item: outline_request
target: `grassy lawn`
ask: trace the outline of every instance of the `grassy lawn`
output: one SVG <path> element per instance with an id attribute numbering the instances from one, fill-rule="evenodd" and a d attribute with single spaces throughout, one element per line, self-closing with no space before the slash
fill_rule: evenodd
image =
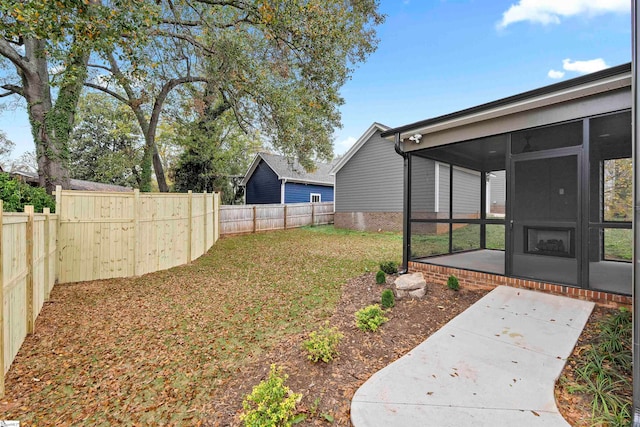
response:
<path id="1" fill-rule="evenodd" d="M 411 244 L 413 256 L 419 257 L 442 254 L 448 253 L 449 237 L 448 232 L 437 234 L 419 234 L 414 232 Z M 453 230 L 453 247 L 454 251 L 476 249 L 480 249 L 480 225 L 476 224 L 470 224 Z M 504 232 L 504 225 L 487 225 L 486 230 L 486 247 L 489 249 L 500 249 L 504 250 L 505 233 Z"/>
<path id="2" fill-rule="evenodd" d="M 629 261 L 632 259 L 633 231 L 630 229 L 605 229 L 604 235 L 605 249 L 605 255 L 606 259 L 622 260 Z"/>
<path id="3" fill-rule="evenodd" d="M 20 420 L 25 424 L 67 425 L 72 424 L 109 425 L 153 423 L 193 424 L 204 418 L 203 407 L 214 395 L 216 388 L 252 357 L 268 350 L 286 335 L 315 328 L 332 313 L 339 298 L 341 285 L 348 279 L 377 268 L 378 262 L 386 260 L 400 261 L 402 237 L 396 234 L 373 234 L 340 230 L 325 226 L 234 237 L 220 240 L 209 253 L 190 265 L 131 279 L 117 279 L 56 286 L 36 325 L 36 333 L 27 338 L 7 377 L 5 397 L 0 402 L 1 418 Z"/>

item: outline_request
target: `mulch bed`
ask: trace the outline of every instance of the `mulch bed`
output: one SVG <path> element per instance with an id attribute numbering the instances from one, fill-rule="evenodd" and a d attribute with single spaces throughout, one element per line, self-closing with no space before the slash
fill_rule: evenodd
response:
<path id="1" fill-rule="evenodd" d="M 342 297 L 333 316 L 329 320 L 330 326 L 337 326 L 344 336 L 339 346 L 339 356 L 328 364 L 308 361 L 306 352 L 300 346 L 307 337 L 305 333 L 293 336 L 282 342 L 268 354 L 264 355 L 242 367 L 218 389 L 207 412 L 211 414 L 208 424 L 215 426 L 234 426 L 241 425 L 239 418 L 243 399 L 257 383 L 266 378 L 271 364 L 280 365 L 289 376 L 287 384 L 295 393 L 302 393 L 303 397 L 298 407 L 307 414 L 307 420 L 297 425 L 329 425 L 323 415 L 329 415 L 335 426 L 350 426 L 350 405 L 353 394 L 371 375 L 405 354 L 488 292 L 486 289 L 465 289 L 455 292 L 442 285 L 428 284 L 427 295 L 422 300 L 412 299 L 397 300 L 395 306 L 385 315 L 390 319 L 376 332 L 363 332 L 356 328 L 354 314 L 357 310 L 373 303 L 379 303 L 381 292 L 386 286 L 375 284 L 375 274 L 366 274 L 348 281 L 344 286 Z M 394 277 L 387 277 L 387 287 L 391 286 Z"/>

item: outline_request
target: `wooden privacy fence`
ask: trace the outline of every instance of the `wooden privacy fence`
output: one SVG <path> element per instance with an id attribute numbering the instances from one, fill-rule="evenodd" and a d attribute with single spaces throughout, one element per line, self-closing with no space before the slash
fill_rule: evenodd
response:
<path id="1" fill-rule="evenodd" d="M 283 205 L 279 204 L 220 206 L 220 234 L 224 235 L 256 232 L 300 227 L 310 225 L 333 224 L 334 210 L 333 202 L 324 202 L 322 203 L 303 203 Z"/>
<path id="2" fill-rule="evenodd" d="M 43 214 L 35 214 L 32 206 L 25 206 L 25 213 L 4 213 L 0 199 L 0 373 L 0 396 L 4 395 L 4 377 L 26 336 L 33 332 L 35 320 L 49 296 L 55 282 L 56 274 L 56 263 L 57 215 L 51 215 L 46 207 Z"/>
<path id="3" fill-rule="evenodd" d="M 138 189 L 129 193 L 68 191 L 56 189 L 56 211 L 59 216 L 59 283 L 122 277 L 136 276 L 188 263 L 205 253 L 219 237 L 217 212 L 219 201 L 219 193 L 139 193 Z"/>
<path id="4" fill-rule="evenodd" d="M 61 190 L 59 186 L 56 190 L 56 214 L 50 214 L 48 207 L 42 214 L 35 214 L 32 206 L 25 206 L 25 213 L 4 213 L 0 203 L 0 397 L 4 396 L 4 378 L 26 336 L 33 332 L 35 321 L 56 282 L 61 283 L 141 275 L 190 262 L 206 252 L 219 238 L 218 214 L 219 194 L 176 194 L 140 193 L 136 190 L 130 193 L 106 193 Z"/>
<path id="5" fill-rule="evenodd" d="M 35 321 L 55 283 L 63 283 L 122 277 L 136 276 L 188 263 L 208 251 L 221 235 L 271 230 L 333 223 L 333 203 L 241 206 L 219 206 L 219 194 L 203 193 L 140 193 L 136 190 L 130 193 L 94 192 L 61 190 L 59 186 L 56 190 L 56 214 L 51 214 L 47 208 L 42 214 L 35 214 L 32 206 L 25 206 L 25 213 L 4 213 L 0 202 L 0 373 L 0 398 L 4 393 L 4 378 L 26 336 L 33 332 Z"/>

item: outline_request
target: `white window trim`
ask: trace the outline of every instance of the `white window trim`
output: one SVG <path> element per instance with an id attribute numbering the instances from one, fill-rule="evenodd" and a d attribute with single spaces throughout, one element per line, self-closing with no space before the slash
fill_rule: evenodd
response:
<path id="1" fill-rule="evenodd" d="M 310 203 L 320 203 L 322 202 L 321 198 L 321 194 L 319 193 L 310 193 Z M 318 200 L 317 202 L 313 202 L 314 196 L 317 196 Z"/>
<path id="2" fill-rule="evenodd" d="M 435 162 L 435 168 L 434 179 L 435 183 L 434 196 L 434 212 L 439 212 L 439 204 L 440 188 L 439 190 L 440 184 L 440 164 L 439 162 Z"/>

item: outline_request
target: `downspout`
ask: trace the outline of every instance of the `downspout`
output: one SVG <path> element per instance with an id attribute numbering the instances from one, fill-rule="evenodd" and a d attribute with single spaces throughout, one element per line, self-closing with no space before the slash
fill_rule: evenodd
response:
<path id="1" fill-rule="evenodd" d="M 403 157 L 403 175 L 404 179 L 403 190 L 403 244 L 402 265 L 398 272 L 400 274 L 406 274 L 408 271 L 408 263 L 410 251 L 410 239 L 409 235 L 410 231 L 410 180 L 410 163 L 409 165 L 410 155 L 404 152 L 401 147 L 400 133 L 396 133 L 394 147 L 397 154 Z"/>
<path id="2" fill-rule="evenodd" d="M 640 427 L 640 320 L 638 316 L 638 307 L 640 303 L 640 262 L 639 258 L 640 242 L 640 176 L 638 163 L 640 159 L 640 102 L 638 88 L 639 78 L 638 60 L 640 60 L 640 54 L 638 21 L 640 20 L 640 11 L 638 0 L 632 0 L 632 7 L 632 137 L 633 167 L 634 184 L 633 197 L 634 212 L 633 225 L 633 261 L 632 290 L 632 311 L 633 327 L 632 350 L 633 408 L 632 423 L 634 427 Z"/>

